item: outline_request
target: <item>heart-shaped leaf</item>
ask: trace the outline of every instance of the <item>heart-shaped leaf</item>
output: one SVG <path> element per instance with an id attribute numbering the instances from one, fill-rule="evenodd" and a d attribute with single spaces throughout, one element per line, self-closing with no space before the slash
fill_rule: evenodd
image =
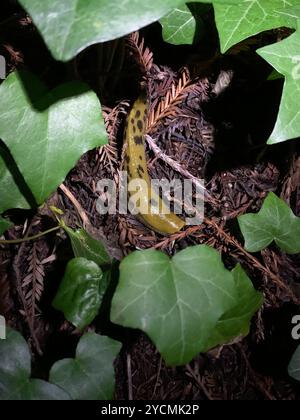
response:
<path id="1" fill-rule="evenodd" d="M 4 218 L 0 216 L 0 235 L 1 237 L 3 233 L 8 229 L 14 225 L 9 221 L 10 220 Z"/>
<path id="2" fill-rule="evenodd" d="M 14 72 L 0 85 L 0 94 L 1 98 L 0 107 L 1 120 L 0 127 L 0 136 L 9 149 L 37 202 L 41 203 L 62 183 L 70 169 L 74 167 L 81 155 L 87 151 L 105 143 L 106 135 L 99 102 L 95 93 L 91 92 L 86 85 L 78 82 L 68 83 L 48 92 L 44 85 L 33 75 L 27 72 Z"/>
<path id="3" fill-rule="evenodd" d="M 57 386 L 38 379 L 30 379 L 31 363 L 31 359 L 28 347 L 26 342 L 22 336 L 17 332 L 8 328 L 6 340 L 0 340 L 0 400 L 71 400 L 70 396 L 62 389 Z"/>
<path id="4" fill-rule="evenodd" d="M 250 318 L 258 308 L 261 301 L 261 295 L 253 289 L 250 281 L 240 267 L 236 273 L 226 270 L 217 251 L 207 246 L 203 245 L 188 248 L 178 253 L 171 259 L 160 251 L 150 250 L 134 252 L 123 260 L 120 267 L 120 280 L 112 302 L 111 318 L 113 322 L 132 328 L 139 328 L 149 335 L 168 364 L 175 365 L 185 364 L 201 351 L 206 351 L 211 344 L 216 345 L 228 338 L 248 331 Z M 225 330 L 220 332 L 220 325 L 223 321 Z M 216 339 L 217 334 L 221 336 L 218 343 Z M 233 322 L 233 317 L 237 317 L 237 323 Z M 245 306 L 245 298 L 249 304 Z M 240 296 L 244 297 L 240 303 Z"/>
<path id="5" fill-rule="evenodd" d="M 299 110 L 300 94 L 300 19 L 299 22 L 299 28 L 295 33 L 286 39 L 276 44 L 259 49 L 258 53 L 280 73 L 285 76 L 285 83 L 280 108 L 275 127 L 268 142 L 269 144 L 273 144 L 296 138 L 300 136 L 300 114 Z"/>
<path id="6" fill-rule="evenodd" d="M 293 378 L 299 381 L 300 381 L 300 346 L 298 346 L 290 362 L 288 369 L 289 375 Z"/>
<path id="7" fill-rule="evenodd" d="M 300 218 L 296 217 L 292 211 L 284 201 L 279 198 L 273 193 L 269 193 L 263 204 L 261 210 L 256 214 L 246 214 L 239 217 L 238 220 L 241 231 L 245 239 L 245 249 L 250 252 L 258 252 L 270 245 L 274 241 L 284 251 L 291 254 L 295 254 L 300 252 Z"/>
<path id="8" fill-rule="evenodd" d="M 94 333 L 86 333 L 80 340 L 77 349 L 75 359 L 64 359 L 54 364 L 50 372 L 50 381 L 68 392 L 74 400 L 108 400 L 113 398 L 115 382 L 113 363 L 115 358 L 119 352 L 121 347 L 120 343 L 107 337 L 98 335 Z"/>
<path id="9" fill-rule="evenodd" d="M 100 266 L 110 265 L 112 261 L 107 251 L 103 244 L 99 241 L 90 236 L 84 229 L 80 229 L 75 231 L 64 225 L 64 228 L 68 235 L 71 241 L 72 247 L 75 257 L 82 257 L 87 259 L 93 261 Z"/>
<path id="10" fill-rule="evenodd" d="M 183 3 L 183 0 L 153 0 L 149 1 L 131 0 L 91 0 L 87 1 L 77 0 L 43 0 L 43 2 L 36 0 L 19 0 L 21 4 L 31 16 L 36 26 L 37 26 L 53 55 L 56 59 L 66 61 L 72 58 L 81 51 L 88 46 L 97 43 L 112 40 L 139 29 L 161 18 L 174 8 Z"/>
<path id="11" fill-rule="evenodd" d="M 93 321 L 97 314 L 101 304 L 101 297 L 99 291 L 103 275 L 102 271 L 95 262 L 82 258 L 73 258 L 68 264 L 62 281 L 53 303 L 54 308 L 63 312 L 65 316 L 65 318 L 78 328 L 83 329 Z"/>

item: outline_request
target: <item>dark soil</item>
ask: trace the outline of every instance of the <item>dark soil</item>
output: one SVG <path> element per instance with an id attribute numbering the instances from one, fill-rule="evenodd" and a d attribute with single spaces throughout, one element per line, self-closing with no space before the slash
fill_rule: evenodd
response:
<path id="1" fill-rule="evenodd" d="M 241 263 L 257 288 L 265 294 L 265 305 L 253 320 L 250 335 L 244 339 L 199 356 L 186 367 L 168 368 L 147 337 L 137 331 L 127 330 L 111 324 L 109 320 L 109 300 L 117 281 L 112 282 L 99 316 L 90 328 L 118 339 L 125 343 L 116 363 L 116 399 L 193 400 L 197 399 L 242 400 L 299 400 L 300 386 L 287 375 L 287 365 L 298 343 L 291 338 L 292 317 L 299 314 L 300 282 L 300 256 L 288 256 L 273 246 L 251 258 L 245 252 L 235 218 L 242 213 L 258 211 L 267 192 L 274 191 L 289 203 L 296 215 L 300 216 L 300 164 L 299 141 L 292 141 L 271 147 L 265 145 L 275 123 L 281 96 L 283 80 L 267 81 L 272 69 L 255 53 L 256 49 L 287 35 L 286 30 L 269 32 L 243 43 L 224 56 L 220 54 L 211 8 L 205 17 L 206 30 L 193 46 L 171 46 L 163 42 L 159 25 L 154 24 L 137 34 L 110 43 L 90 47 L 71 62 L 65 64 L 54 61 L 29 18 L 13 1 L 5 0 L 0 9 L 1 21 L 9 19 L 0 29 L 0 53 L 6 57 L 9 71 L 25 67 L 37 74 L 50 88 L 73 78 L 85 81 L 97 92 L 102 104 L 109 137 L 109 146 L 87 153 L 66 178 L 65 187 L 76 198 L 91 221 L 94 235 L 105 239 L 113 253 L 126 255 L 136 249 L 155 247 L 171 255 L 192 244 L 209 244 L 221 252 L 225 264 L 229 268 Z M 141 90 L 141 81 L 147 87 L 151 114 L 155 120 L 148 131 L 164 155 L 171 157 L 181 168 L 196 177 L 204 177 L 210 198 L 206 205 L 206 219 L 201 226 L 191 228 L 171 237 L 164 237 L 151 231 L 132 216 L 119 215 L 102 217 L 96 212 L 96 182 L 106 176 L 118 181 L 118 172 L 122 167 L 123 131 L 127 112 Z M 0 246 L 0 313 L 27 338 L 33 357 L 33 373 L 35 377 L 46 378 L 53 361 L 73 355 L 80 335 L 51 305 L 67 263 L 72 256 L 71 246 L 65 235 L 61 233 L 46 236 L 37 241 L 25 243 L 20 246 Z M 48 205 L 54 205 L 64 211 L 69 225 L 75 227 L 82 223 L 78 209 L 60 188 L 43 208 L 30 211 L 8 211 L 16 226 L 5 234 L 7 240 L 40 232 L 57 224 Z M 183 177 L 182 173 L 156 156 L 149 146 L 148 151 L 150 176 L 171 179 Z M 234 73 L 230 86 L 218 96 L 213 91 L 221 71 Z M 160 97 L 165 97 L 173 84 L 176 89 L 176 101 L 157 112 Z M 42 278 L 34 277 L 24 285 L 24 278 L 38 266 L 42 267 Z"/>

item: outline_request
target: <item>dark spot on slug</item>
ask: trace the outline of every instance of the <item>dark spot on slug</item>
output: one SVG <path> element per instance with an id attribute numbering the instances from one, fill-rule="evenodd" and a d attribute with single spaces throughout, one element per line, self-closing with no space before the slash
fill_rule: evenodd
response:
<path id="1" fill-rule="evenodd" d="M 137 110 L 135 116 L 135 118 L 139 118 L 141 114 L 140 110 Z"/>
<path id="2" fill-rule="evenodd" d="M 147 120 L 147 117 L 145 115 L 143 118 L 144 123 L 146 124 Z"/>
<path id="3" fill-rule="evenodd" d="M 131 122 L 132 125 L 133 123 L 134 125 L 135 121 L 132 117 Z"/>
<path id="4" fill-rule="evenodd" d="M 141 145 L 143 144 L 143 140 L 142 136 L 135 136 L 134 139 L 135 144 L 137 145 Z"/>
<path id="5" fill-rule="evenodd" d="M 136 133 L 136 128 L 134 124 L 133 127 L 133 133 Z"/>
<path id="6" fill-rule="evenodd" d="M 147 109 L 145 109 L 144 112 L 145 116 L 147 116 Z"/>
<path id="7" fill-rule="evenodd" d="M 143 122 L 140 120 L 138 120 L 137 125 L 139 130 L 142 131 L 143 129 Z"/>
<path id="8" fill-rule="evenodd" d="M 145 172 L 142 166 L 140 165 L 138 165 L 138 170 L 137 168 L 138 172 L 146 173 Z"/>
<path id="9" fill-rule="evenodd" d="M 142 162 L 143 158 L 141 155 L 140 156 L 139 154 L 139 158 Z"/>
<path id="10" fill-rule="evenodd" d="M 151 206 L 157 207 L 158 206 L 158 202 L 154 199 L 150 199 L 149 203 L 150 203 Z"/>
<path id="11" fill-rule="evenodd" d="M 126 154 L 125 156 L 125 160 L 128 165 L 130 162 L 130 156 Z"/>

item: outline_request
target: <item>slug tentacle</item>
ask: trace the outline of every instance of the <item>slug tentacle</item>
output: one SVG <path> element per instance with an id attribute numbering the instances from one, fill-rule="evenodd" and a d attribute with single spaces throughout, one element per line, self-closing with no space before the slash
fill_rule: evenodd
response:
<path id="1" fill-rule="evenodd" d="M 135 180 L 139 186 L 139 208 L 143 208 L 143 212 L 139 214 L 139 219 L 148 227 L 157 232 L 164 234 L 172 234 L 178 232 L 185 226 L 185 222 L 173 213 L 168 211 L 167 207 L 159 196 L 151 189 L 151 181 L 148 172 L 146 158 L 144 138 L 146 133 L 148 109 L 146 96 L 142 95 L 134 104 L 132 109 L 129 114 L 127 121 L 125 133 L 126 150 L 125 155 L 125 170 L 127 170 L 128 182 Z"/>

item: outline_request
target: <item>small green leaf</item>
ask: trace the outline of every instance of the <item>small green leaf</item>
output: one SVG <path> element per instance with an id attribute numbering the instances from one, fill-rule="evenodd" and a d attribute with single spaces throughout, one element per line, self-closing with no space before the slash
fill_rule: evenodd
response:
<path id="1" fill-rule="evenodd" d="M 66 359 L 59 361 L 52 366 L 49 381 L 66 390 L 74 400 L 109 400 L 113 398 L 115 383 L 113 363 L 115 358 L 121 349 L 120 343 L 105 336 L 101 336 L 94 333 L 86 333 L 80 340 L 77 349 L 75 359 Z"/>
<path id="2" fill-rule="evenodd" d="M 165 41 L 176 45 L 185 44 L 192 44 L 194 39 L 196 27 L 196 21 L 190 10 L 186 4 L 184 4 L 173 10 L 167 15 L 160 20 L 160 22 L 163 28 L 163 37 Z"/>
<path id="3" fill-rule="evenodd" d="M 183 0 L 153 0 L 149 1 L 133 0 L 89 0 L 88 2 L 83 0 L 43 0 L 43 2 L 36 0 L 19 0 L 21 4 L 31 16 L 35 24 L 38 28 L 51 52 L 56 59 L 65 61 L 69 60 L 85 48 L 90 45 L 115 39 L 123 36 L 139 29 L 151 23 L 156 21 L 176 7 L 183 3 Z"/>
<path id="4" fill-rule="evenodd" d="M 273 193 L 269 193 L 263 204 L 261 210 L 256 214 L 246 214 L 239 217 L 238 220 L 241 231 L 245 239 L 245 249 L 250 252 L 258 252 L 270 245 L 273 241 L 284 251 L 290 254 L 295 254 L 300 252 L 300 218 L 296 217 L 292 211 L 284 201 L 279 198 Z"/>
<path id="5" fill-rule="evenodd" d="M 179 252 L 171 259 L 160 251 L 150 250 L 134 252 L 123 260 L 120 267 L 120 280 L 112 302 L 111 318 L 113 322 L 132 328 L 139 328 L 149 335 L 168 364 L 179 365 L 187 363 L 200 352 L 205 351 L 212 345 L 223 343 L 225 339 L 232 338 L 236 335 L 247 333 L 249 320 L 261 303 L 261 295 L 255 291 L 251 283 L 240 267 L 232 273 L 226 270 L 217 251 L 207 246 L 203 245 L 191 247 Z M 232 322 L 235 317 L 237 322 Z M 220 331 L 223 326 L 225 331 Z"/>
<path id="6" fill-rule="evenodd" d="M 78 328 L 83 329 L 93 321 L 99 310 L 101 303 L 101 299 L 99 291 L 103 275 L 102 271 L 96 263 L 83 258 L 75 258 L 68 263 L 65 273 L 57 294 L 53 302 L 54 308 L 63 312 L 66 319 Z"/>
<path id="7" fill-rule="evenodd" d="M 0 235 L 1 237 L 3 233 L 11 227 L 14 225 L 7 219 L 3 218 L 0 215 Z"/>
<path id="8" fill-rule="evenodd" d="M 62 389 L 54 385 L 38 379 L 30 379 L 31 359 L 28 347 L 26 342 L 22 336 L 17 332 L 8 328 L 6 340 L 0 340 L 0 400 L 71 400 L 70 396 Z"/>
<path id="9" fill-rule="evenodd" d="M 285 76 L 285 83 L 280 108 L 275 127 L 268 142 L 269 144 L 273 144 L 296 138 L 300 136 L 300 113 L 299 109 L 300 97 L 300 20 L 299 23 L 299 29 L 292 35 L 286 39 L 276 44 L 259 49 L 258 53 L 280 73 Z"/>
<path id="10" fill-rule="evenodd" d="M 82 257 L 87 259 L 93 261 L 100 266 L 106 265 L 110 265 L 112 261 L 103 244 L 99 241 L 90 236 L 84 229 L 80 229 L 75 231 L 64 225 L 64 228 L 71 240 L 72 247 L 75 257 Z"/>
<path id="11" fill-rule="evenodd" d="M 38 204 L 42 203 L 63 181 L 70 170 L 76 163 L 83 153 L 105 143 L 106 135 L 99 102 L 95 93 L 88 90 L 87 86 L 78 82 L 73 82 L 60 86 L 49 92 L 43 84 L 33 75 L 27 72 L 14 72 L 0 85 L 0 113 L 1 117 L 0 130 L 0 136 L 9 149 L 28 186 L 34 195 Z"/>
<path id="12" fill-rule="evenodd" d="M 262 294 L 258 292 L 254 292 L 252 284 L 245 272 L 239 264 L 232 271 L 239 300 L 236 305 L 224 314 L 219 321 L 209 340 L 207 347 L 208 350 L 218 345 L 229 342 L 231 339 L 240 335 L 247 336 L 249 331 L 250 322 L 254 312 L 256 312 L 261 306 L 263 302 Z"/>
<path id="13" fill-rule="evenodd" d="M 300 346 L 298 346 L 291 360 L 288 368 L 288 372 L 291 377 L 299 381 L 300 381 Z"/>

